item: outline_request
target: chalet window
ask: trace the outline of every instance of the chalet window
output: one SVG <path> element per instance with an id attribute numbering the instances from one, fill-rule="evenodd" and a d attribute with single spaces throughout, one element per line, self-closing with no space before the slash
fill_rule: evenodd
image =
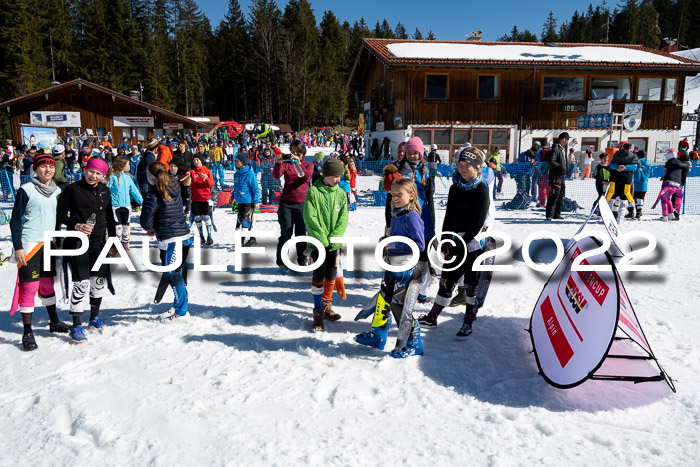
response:
<path id="1" fill-rule="evenodd" d="M 543 83 L 542 100 L 584 100 L 584 77 L 549 77 L 545 76 L 543 79 Z"/>
<path id="2" fill-rule="evenodd" d="M 508 131 L 499 131 L 493 130 L 491 136 L 491 145 L 507 146 L 509 133 Z"/>
<path id="3" fill-rule="evenodd" d="M 447 99 L 448 95 L 448 76 L 444 74 L 436 75 L 438 74 L 426 74 L 426 99 Z"/>
<path id="4" fill-rule="evenodd" d="M 394 85 L 393 81 L 391 81 L 388 88 L 389 90 L 388 100 L 387 104 L 390 106 L 392 106 L 394 102 Z"/>
<path id="5" fill-rule="evenodd" d="M 454 130 L 453 139 L 453 144 L 462 146 L 465 143 L 470 141 L 470 131 L 468 130 Z"/>
<path id="6" fill-rule="evenodd" d="M 658 101 L 671 101 L 675 100 L 676 88 L 676 79 L 648 78 L 640 78 L 639 81 L 637 100 Z"/>
<path id="7" fill-rule="evenodd" d="M 499 99 L 499 75 L 484 75 L 478 77 L 478 99 L 483 100 L 495 100 Z"/>
<path id="8" fill-rule="evenodd" d="M 379 107 L 384 107 L 385 103 L 385 88 L 384 84 L 381 84 L 379 88 Z"/>
<path id="9" fill-rule="evenodd" d="M 643 150 L 647 153 L 648 138 L 628 138 L 628 142 L 629 142 L 634 145 L 635 150 L 636 149 Z"/>
<path id="10" fill-rule="evenodd" d="M 131 138 L 131 130 L 128 128 L 122 128 L 122 138 Z"/>
<path id="11" fill-rule="evenodd" d="M 77 94 L 71 94 L 70 97 L 70 103 L 74 105 L 77 103 Z"/>
<path id="12" fill-rule="evenodd" d="M 91 103 L 93 102 L 93 98 L 92 94 L 87 94 L 86 97 L 86 101 L 87 103 Z"/>
<path id="13" fill-rule="evenodd" d="M 137 140 L 143 142 L 148 141 L 148 129 L 146 128 L 137 128 Z"/>
<path id="14" fill-rule="evenodd" d="M 473 130 L 473 138 L 472 145 L 489 145 L 489 130 Z"/>
<path id="15" fill-rule="evenodd" d="M 631 100 L 631 78 L 616 78 L 602 77 L 600 78 L 593 78 L 591 86 L 591 98 L 595 100 L 611 98 L 617 100 Z"/>
<path id="16" fill-rule="evenodd" d="M 421 138 L 422 141 L 424 145 L 427 145 L 432 144 L 431 131 L 429 130 L 415 130 L 413 134 L 417 137 Z"/>
<path id="17" fill-rule="evenodd" d="M 434 132 L 434 136 L 433 143 L 439 145 L 450 145 L 450 136 L 451 132 L 449 129 L 441 130 L 436 129 Z"/>
<path id="18" fill-rule="evenodd" d="M 597 138 L 591 138 L 593 137 L 585 138 L 586 137 L 582 138 L 581 148 L 583 151 L 587 150 L 589 146 L 592 146 L 594 151 L 598 151 L 599 149 L 599 139 Z"/>

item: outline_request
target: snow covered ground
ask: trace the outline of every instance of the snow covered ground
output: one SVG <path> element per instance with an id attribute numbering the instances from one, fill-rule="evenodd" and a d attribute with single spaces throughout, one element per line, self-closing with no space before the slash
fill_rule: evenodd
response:
<path id="1" fill-rule="evenodd" d="M 509 234 L 515 243 L 510 255 L 497 261 L 514 265 L 513 273 L 496 273 L 473 334 L 466 342 L 454 339 L 461 320 L 461 309 L 447 308 L 438 327 L 424 333 L 425 355 L 400 361 L 387 356 L 397 334 L 394 326 L 385 353 L 355 344 L 352 336 L 368 329 L 369 323 L 351 320 L 377 289 L 382 275 L 369 250 L 358 259 L 362 272 L 347 273 L 348 301 L 337 300 L 335 308 L 344 317 L 321 334 L 311 334 L 310 275 L 281 276 L 274 264 L 275 239 L 259 240 L 268 254 L 252 258 L 243 272 L 234 272 L 231 248 L 235 215 L 220 208 L 216 213 L 216 245 L 202 253 L 206 263 L 230 264 L 226 273 L 189 273 L 191 322 L 170 326 L 160 323 L 155 316 L 169 307 L 170 291 L 161 305 L 151 306 L 158 277 L 141 266 L 139 247 L 129 252 L 139 272 L 129 273 L 119 267 L 114 275 L 118 294 L 104 298 L 102 315 L 108 326 L 102 334 L 88 331 L 89 343 L 73 346 L 66 335 L 49 335 L 45 310 L 38 307 L 34 321 L 39 350 L 27 354 L 20 349 L 21 319 L 5 315 L 0 318 L 0 356 L 4 362 L 0 378 L 0 424 L 2 431 L 1 466 L 32 465 L 346 465 L 697 465 L 700 458 L 700 359 L 697 311 L 699 296 L 697 234 L 700 216 L 685 216 L 679 224 L 647 220 L 623 224 L 623 229 L 644 228 L 660 240 L 656 255 L 646 260 L 660 264 L 659 273 L 623 273 L 622 277 L 647 336 L 662 365 L 676 381 L 676 395 L 662 382 L 637 384 L 617 382 L 589 381 L 574 389 L 560 390 L 549 386 L 537 372 L 527 328 L 530 314 L 548 275 L 528 269 L 518 249 L 529 232 L 546 228 L 565 240 L 575 233 L 584 217 L 581 213 L 556 223 L 543 223 L 543 211 L 498 212 L 497 228 Z M 379 238 L 383 228 L 383 208 L 364 208 L 351 214 L 348 234 Z M 0 300 L 9 309 L 16 268 L 8 262 L 0 270 Z M 279 232 L 275 214 L 260 214 L 255 222 L 258 229 Z M 553 247 L 540 245 L 531 252 L 543 262 L 553 257 Z M 11 252 L 8 225 L 0 227 L 0 246 L 5 253 Z M 132 239 L 139 243 L 145 234 L 135 226 Z M 60 317 L 69 320 L 65 305 L 61 304 Z"/>

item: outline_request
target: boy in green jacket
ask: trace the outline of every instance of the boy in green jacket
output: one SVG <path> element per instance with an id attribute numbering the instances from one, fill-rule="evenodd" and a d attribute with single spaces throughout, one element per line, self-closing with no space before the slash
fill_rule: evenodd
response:
<path id="1" fill-rule="evenodd" d="M 319 240 L 325 249 L 326 257 L 324 262 L 312 272 L 312 292 L 314 304 L 313 315 L 313 331 L 324 331 L 324 319 L 336 321 L 341 317 L 332 310 L 332 296 L 335 285 L 337 273 L 337 264 L 341 243 L 331 243 L 330 238 L 335 237 L 342 237 L 346 231 L 348 221 L 347 200 L 346 194 L 338 185 L 344 171 L 344 165 L 338 159 L 330 159 L 323 164 L 321 177 L 309 188 L 305 200 L 303 216 L 309 236 Z M 312 250 L 310 257 L 313 262 L 318 260 L 319 254 L 315 246 L 309 243 L 307 248 Z"/>

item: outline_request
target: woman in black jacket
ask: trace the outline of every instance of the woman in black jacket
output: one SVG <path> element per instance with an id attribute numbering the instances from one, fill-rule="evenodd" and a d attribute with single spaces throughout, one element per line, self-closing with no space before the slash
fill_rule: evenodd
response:
<path id="1" fill-rule="evenodd" d="M 171 309 L 159 316 L 167 322 L 183 322 L 189 320 L 188 305 L 188 295 L 186 287 L 186 261 L 193 239 L 183 209 L 180 183 L 170 175 L 164 164 L 157 162 L 149 164 L 147 171 L 149 190 L 145 195 L 141 214 L 140 223 L 149 236 L 155 235 L 158 241 L 158 246 L 163 265 L 177 265 L 173 271 L 164 272 L 156 293 L 155 303 L 159 303 L 168 285 L 172 288 L 174 295 L 174 303 Z"/>

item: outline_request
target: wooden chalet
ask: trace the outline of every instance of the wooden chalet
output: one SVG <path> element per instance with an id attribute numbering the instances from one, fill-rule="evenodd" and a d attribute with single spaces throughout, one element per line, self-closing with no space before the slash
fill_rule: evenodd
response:
<path id="1" fill-rule="evenodd" d="M 191 132 L 195 134 L 206 125 L 173 112 L 81 79 L 77 79 L 1 103 L 0 108 L 9 113 L 12 135 L 15 142 L 21 142 L 21 125 L 57 127 L 59 136 L 63 137 L 68 134 L 75 136 L 87 132 L 99 137 L 111 133 L 113 143 L 118 143 L 124 137 L 129 138 L 130 144 L 147 141 L 153 137 L 160 137 L 170 134 Z"/>
<path id="2" fill-rule="evenodd" d="M 437 144 L 439 149 L 450 154 L 466 141 L 489 151 L 497 145 L 513 161 L 512 155 L 529 147 L 534 140 L 549 144 L 559 132 L 566 130 L 576 138 L 578 145 L 594 146 L 597 151 L 622 138 L 648 150 L 659 140 L 677 144 L 681 120 L 685 78 L 700 72 L 700 62 L 635 45 L 423 41 L 388 39 L 364 39 L 351 72 L 347 86 L 364 108 L 363 120 L 367 137 L 391 140 L 392 147 L 414 134 L 420 136 L 426 145 Z M 588 100 L 612 98 L 612 114 L 623 114 L 626 103 L 643 103 L 642 125 L 635 131 L 618 131 L 619 127 L 578 130 L 577 117 L 587 114 Z"/>

